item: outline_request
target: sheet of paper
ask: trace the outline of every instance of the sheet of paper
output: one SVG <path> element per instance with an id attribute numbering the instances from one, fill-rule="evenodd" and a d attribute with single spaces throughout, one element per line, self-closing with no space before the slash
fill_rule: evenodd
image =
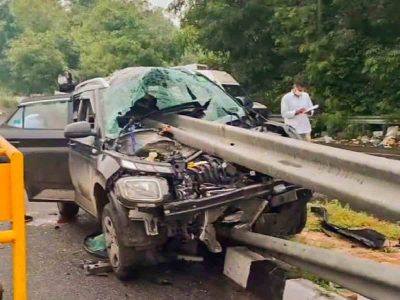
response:
<path id="1" fill-rule="evenodd" d="M 305 111 L 305 113 L 309 112 L 318 108 L 319 106 L 320 105 L 315 105 Z"/>

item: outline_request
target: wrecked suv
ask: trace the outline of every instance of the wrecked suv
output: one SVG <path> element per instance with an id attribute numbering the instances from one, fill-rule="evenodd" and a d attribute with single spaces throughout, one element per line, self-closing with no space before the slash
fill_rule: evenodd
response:
<path id="1" fill-rule="evenodd" d="M 221 252 L 222 248 L 217 235 L 218 229 L 223 226 L 236 226 L 271 235 L 282 236 L 298 233 L 303 229 L 306 219 L 306 204 L 310 197 L 310 191 L 253 171 L 177 142 L 172 134 L 162 128 L 152 128 L 147 121 L 171 114 L 179 114 L 206 120 L 250 128 L 260 125 L 254 116 L 216 85 L 203 76 L 186 70 L 138 67 L 118 71 L 108 78 L 97 78 L 83 82 L 77 86 L 72 97 L 73 114 L 74 122 L 66 126 L 64 133 L 66 138 L 70 139 L 69 169 L 75 192 L 75 204 L 64 204 L 64 214 L 76 214 L 78 205 L 101 222 L 106 242 L 109 259 L 117 276 L 122 279 L 129 276 L 131 268 L 143 264 L 160 261 L 166 257 L 179 253 L 194 254 L 200 240 L 213 253 Z"/>

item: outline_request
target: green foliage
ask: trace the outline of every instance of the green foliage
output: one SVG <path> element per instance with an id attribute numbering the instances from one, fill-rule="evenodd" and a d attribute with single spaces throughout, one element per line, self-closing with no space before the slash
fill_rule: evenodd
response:
<path id="1" fill-rule="evenodd" d="M 225 68 L 233 73 L 239 79 L 258 101 L 262 101 L 277 112 L 281 96 L 290 89 L 293 79 L 299 75 L 307 76 L 310 86 L 310 92 L 314 101 L 322 105 L 324 113 L 318 126 L 323 130 L 338 131 L 346 127 L 343 116 L 356 115 L 399 114 L 398 99 L 400 95 L 400 82 L 396 77 L 400 70 L 400 19 L 394 15 L 400 10 L 400 2 L 395 0 L 379 0 L 375 1 L 361 0 L 348 1 L 344 0 L 253 0 L 241 1 L 219 0 L 176 0 L 172 8 L 179 11 L 182 16 L 183 29 L 190 27 L 192 31 L 197 31 L 199 47 L 217 52 L 224 53 L 226 58 Z"/>
<path id="2" fill-rule="evenodd" d="M 204 64 L 208 65 L 211 68 L 220 69 L 224 69 L 227 67 L 227 63 L 229 59 L 229 54 L 220 51 L 216 52 L 205 49 L 200 45 L 198 31 L 192 26 L 187 26 L 181 30 L 177 36 L 176 42 L 178 46 L 180 46 L 181 55 L 179 63 L 181 65 L 197 63 Z"/>
<path id="3" fill-rule="evenodd" d="M 60 30 L 65 30 L 68 23 L 66 12 L 61 6 L 61 1 L 55 0 L 12 0 L 11 3 L 11 7 L 18 23 L 24 30 L 43 33 L 42 32 L 52 31 L 56 32 Z"/>
<path id="4" fill-rule="evenodd" d="M 10 4 L 11 1 L 1 1 L 0 4 L 0 81 L 4 87 L 10 82 L 9 73 L 9 66 L 7 62 L 6 54 L 9 44 L 20 32 L 20 31 L 16 23 L 15 18 L 11 11 Z"/>
<path id="5" fill-rule="evenodd" d="M 81 65 L 80 66 L 82 77 L 105 76 L 118 69 L 130 66 L 136 66 L 165 65 L 174 60 L 177 55 L 178 48 L 175 45 L 175 38 L 176 30 L 171 22 L 164 17 L 161 11 L 150 11 L 140 6 L 124 1 L 103 0 L 97 2 L 95 6 L 84 14 L 84 18 L 79 26 L 74 26 L 74 35 L 80 50 Z"/>
<path id="6" fill-rule="evenodd" d="M 10 6 L 10 1 L 4 1 L 0 2 L 0 55 L 3 56 L 4 54 L 3 52 L 6 48 L 8 44 L 9 40 L 13 39 L 14 37 L 18 35 L 19 30 L 16 23 L 14 16 L 11 11 Z"/>
<path id="7" fill-rule="evenodd" d="M 180 31 L 164 16 L 162 11 L 150 9 L 147 1 L 117 0 L 2 0 L 0 4 L 0 85 L 19 93 L 32 93 L 53 92 L 57 75 L 67 69 L 72 70 L 81 79 L 96 76 L 105 76 L 118 69 L 130 66 L 169 65 L 201 63 L 233 73 L 255 99 L 278 111 L 281 98 L 290 88 L 294 78 L 300 75 L 308 79 L 313 100 L 321 105 L 323 112 L 316 125 L 320 130 L 327 130 L 333 133 L 347 128 L 346 116 L 380 114 L 399 115 L 400 81 L 396 78 L 400 70 L 400 20 L 397 15 L 400 10 L 400 2 L 395 0 L 356 0 L 352 1 L 340 0 L 175 0 L 170 8 L 181 17 L 182 27 Z"/>
<path id="8" fill-rule="evenodd" d="M 46 92 L 52 92 L 56 84 L 57 75 L 63 72 L 67 67 L 63 53 L 57 48 L 57 44 L 54 36 L 50 33 L 42 33 L 26 32 L 17 39 L 13 41 L 8 52 L 8 59 L 10 66 L 11 75 L 13 79 L 13 85 L 14 89 L 22 93 L 26 94 Z"/>
<path id="9" fill-rule="evenodd" d="M 327 131 L 329 135 L 334 135 L 341 131 L 345 130 L 349 125 L 347 118 L 342 112 L 338 111 L 331 113 L 323 113 L 320 115 L 316 117 L 316 120 L 314 124 L 314 129 L 315 127 L 316 131 L 321 131 L 325 130 Z"/>
<path id="10" fill-rule="evenodd" d="M 33 1 L 35 0 L 17 0 L 4 2 L 3 11 L 7 11 L 8 15 L 8 29 L 6 33 L 8 37 L 7 42 L 3 46 L 3 56 L 0 60 L 0 77 L 6 78 L 1 84 L 18 93 L 27 94 L 34 93 L 53 92 L 56 85 L 57 74 L 61 73 L 67 68 L 77 68 L 79 61 L 79 57 L 72 41 L 70 33 L 68 32 L 69 26 L 68 14 L 66 10 L 62 8 L 59 1 L 53 0 Z"/>
<path id="11" fill-rule="evenodd" d="M 16 0 L 0 2 L 0 72 L 1 86 L 6 86 L 14 92 L 25 94 L 36 93 L 52 93 L 56 87 L 57 75 L 69 69 L 80 79 L 96 76 L 105 76 L 118 69 L 130 66 L 173 65 L 179 62 L 183 52 L 183 48 L 177 41 L 178 29 L 163 14 L 161 10 L 149 9 L 147 1 L 115 0 L 73 0 L 69 1 L 47 0 Z M 208 59 L 217 59 L 207 54 Z"/>

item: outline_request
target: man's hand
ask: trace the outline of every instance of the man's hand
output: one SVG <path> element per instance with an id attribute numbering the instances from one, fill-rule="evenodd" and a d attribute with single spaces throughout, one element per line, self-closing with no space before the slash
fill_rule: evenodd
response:
<path id="1" fill-rule="evenodd" d="M 301 114 L 305 112 L 307 110 L 305 108 L 301 108 L 297 110 L 296 109 L 295 115 Z"/>

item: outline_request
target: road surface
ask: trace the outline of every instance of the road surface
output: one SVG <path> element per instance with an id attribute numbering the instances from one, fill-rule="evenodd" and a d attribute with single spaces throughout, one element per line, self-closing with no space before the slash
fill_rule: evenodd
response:
<path id="1" fill-rule="evenodd" d="M 253 295 L 244 290 L 222 275 L 222 258 L 212 258 L 203 263 L 186 264 L 173 264 L 163 265 L 142 270 L 137 274 L 137 278 L 127 282 L 121 282 L 111 274 L 105 277 L 95 276 L 86 276 L 81 268 L 81 264 L 84 260 L 93 258 L 82 249 L 82 242 L 85 236 L 97 230 L 96 222 L 83 212 L 80 213 L 76 222 L 64 224 L 58 224 L 57 208 L 55 204 L 39 203 L 28 203 L 28 212 L 35 220 L 27 225 L 28 235 L 28 266 L 29 300 L 82 300 L 157 299 L 216 299 L 220 300 L 227 299 L 243 300 L 256 299 Z M 4 296 L 4 300 L 12 299 L 11 260 L 10 246 L 0 245 L 0 279 L 6 291 Z M 7 224 L 0 224 L 1 229 L 6 228 Z"/>

